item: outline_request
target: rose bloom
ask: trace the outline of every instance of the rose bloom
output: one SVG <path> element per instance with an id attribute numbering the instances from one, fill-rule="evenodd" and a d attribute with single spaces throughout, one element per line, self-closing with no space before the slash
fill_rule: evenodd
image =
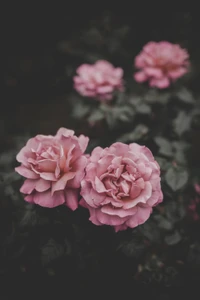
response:
<path id="1" fill-rule="evenodd" d="M 123 70 L 120 68 L 116 68 L 110 63 L 104 60 L 100 60 L 93 64 L 84 64 L 78 67 L 77 71 L 76 71 L 78 75 L 73 78 L 74 82 L 74 87 L 78 93 L 79 93 L 83 96 L 96 98 L 98 100 L 103 101 L 107 100 L 111 100 L 113 96 L 113 91 L 118 90 L 123 91 Z"/>
<path id="2" fill-rule="evenodd" d="M 188 62 L 189 56 L 186 50 L 181 48 L 179 45 L 170 43 L 166 41 L 160 42 L 150 42 L 145 45 L 143 49 L 135 59 L 135 67 L 141 70 L 134 74 L 134 77 L 137 82 L 142 82 L 149 81 L 149 85 L 152 87 L 156 87 L 161 89 L 166 88 L 170 85 L 171 81 L 175 81 L 177 79 L 181 77 L 188 72 L 189 60 Z"/>
<path id="3" fill-rule="evenodd" d="M 145 222 L 149 217 L 152 211 L 152 207 L 161 202 L 163 198 L 160 182 L 160 168 L 158 164 L 155 160 L 151 152 L 147 147 L 139 145 L 135 143 L 128 145 L 121 143 L 115 143 L 108 148 L 102 149 L 100 146 L 94 149 L 88 162 L 86 169 L 86 175 L 81 184 L 81 193 L 82 197 L 80 204 L 84 207 L 88 208 L 90 213 L 90 221 L 96 225 L 110 225 L 114 227 L 115 231 L 124 230 L 129 227 L 133 228 Z"/>
<path id="4" fill-rule="evenodd" d="M 19 174 L 27 178 L 21 188 L 20 191 L 26 195 L 25 200 L 31 203 L 34 203 L 44 207 L 52 208 L 63 204 L 67 205 L 70 209 L 75 210 L 78 206 L 78 199 L 80 184 L 85 174 L 85 168 L 87 161 L 87 159 L 84 154 L 89 138 L 82 135 L 78 137 L 74 135 L 74 131 L 63 128 L 60 128 L 55 136 L 38 135 L 28 140 L 27 144 L 21 149 L 16 158 L 22 164 L 15 169 Z"/>

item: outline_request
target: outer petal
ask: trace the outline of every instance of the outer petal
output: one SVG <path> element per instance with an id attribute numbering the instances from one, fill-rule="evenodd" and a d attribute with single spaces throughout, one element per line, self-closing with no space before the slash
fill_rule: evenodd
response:
<path id="1" fill-rule="evenodd" d="M 111 216 L 120 216 L 118 217 L 123 218 L 125 217 L 135 215 L 133 214 L 137 213 L 137 207 L 134 207 L 130 209 L 125 210 L 122 208 L 113 208 L 109 205 L 106 205 L 102 207 L 101 210 L 104 213 Z"/>
<path id="2" fill-rule="evenodd" d="M 138 71 L 140 72 L 136 72 L 134 75 L 134 79 L 138 82 L 145 82 L 148 78 L 147 74 L 143 71 Z"/>
<path id="3" fill-rule="evenodd" d="M 35 179 L 37 180 L 31 179 L 26 179 L 23 184 L 21 188 L 20 187 L 20 192 L 26 194 L 31 194 L 32 192 L 35 188 L 36 182 L 39 180 Z"/>
<path id="4" fill-rule="evenodd" d="M 181 77 L 187 73 L 188 71 L 187 69 L 183 67 L 181 67 L 177 68 L 178 69 L 172 71 L 168 71 L 168 76 L 173 79 L 179 79 L 177 78 Z"/>
<path id="5" fill-rule="evenodd" d="M 126 224 L 121 224 L 123 225 L 114 226 L 115 232 L 126 230 L 128 227 Z"/>
<path id="6" fill-rule="evenodd" d="M 63 136 L 67 137 L 72 136 L 74 135 L 74 131 L 72 130 L 61 127 L 57 132 L 56 135 L 56 137 L 60 137 Z"/>
<path id="7" fill-rule="evenodd" d="M 21 175 L 29 179 L 38 179 L 39 177 L 39 175 L 35 173 L 31 170 L 27 168 L 22 165 L 20 166 L 15 168 L 16 173 L 17 172 Z"/>
<path id="8" fill-rule="evenodd" d="M 82 151 L 84 153 L 87 147 L 89 140 L 89 138 L 83 135 L 80 135 L 78 139 L 79 140 L 79 144 Z"/>
<path id="9" fill-rule="evenodd" d="M 47 190 L 51 187 L 51 183 L 42 179 L 30 180 L 32 179 L 26 179 L 20 190 L 20 192 L 24 193 L 25 194 L 30 194 L 32 193 L 34 189 L 39 192 L 42 192 Z"/>
<path id="10" fill-rule="evenodd" d="M 163 77 L 162 79 L 151 79 L 150 82 L 150 86 L 152 87 L 156 86 L 155 87 L 161 88 L 159 89 L 166 88 L 170 85 L 170 81 L 169 80 L 167 77 Z"/>
<path id="11" fill-rule="evenodd" d="M 39 205 L 43 207 L 47 207 L 52 208 L 60 205 L 64 203 L 65 203 L 65 198 L 64 193 L 63 191 L 59 191 L 53 194 L 52 196 L 50 191 L 49 189 L 49 191 L 41 192 L 37 192 L 33 194 L 33 201 L 34 203 Z"/>
<path id="12" fill-rule="evenodd" d="M 122 218 L 118 216 L 114 216 L 108 215 L 104 213 L 99 209 L 96 209 L 96 216 L 98 221 L 102 224 L 114 226 L 123 224 L 127 219 L 129 217 Z"/>
<path id="13" fill-rule="evenodd" d="M 78 197 L 79 193 L 78 189 L 67 189 L 64 191 L 65 195 L 65 200 L 66 206 L 67 206 L 72 210 L 74 211 L 75 210 L 78 208 Z"/>
<path id="14" fill-rule="evenodd" d="M 152 211 L 152 208 L 142 208 L 138 207 L 138 212 L 134 215 L 127 221 L 126 220 L 126 225 L 129 227 L 133 228 L 138 226 L 139 225 L 144 223 L 149 217 Z"/>

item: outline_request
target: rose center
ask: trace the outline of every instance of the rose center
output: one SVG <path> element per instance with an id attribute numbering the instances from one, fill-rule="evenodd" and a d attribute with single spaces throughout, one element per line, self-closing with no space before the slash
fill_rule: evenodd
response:
<path id="1" fill-rule="evenodd" d="M 137 197 L 140 193 L 143 188 L 143 182 L 144 182 L 139 172 L 135 169 L 133 174 L 126 170 L 131 166 L 122 165 L 124 166 L 120 166 L 120 171 L 119 168 L 111 171 L 104 177 L 103 182 L 105 187 L 107 191 L 107 195 L 119 199 L 124 200 L 131 196 L 131 198 L 133 197 Z"/>

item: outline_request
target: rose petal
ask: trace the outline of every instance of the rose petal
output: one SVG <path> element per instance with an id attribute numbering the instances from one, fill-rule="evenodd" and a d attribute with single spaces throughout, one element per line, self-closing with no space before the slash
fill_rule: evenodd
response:
<path id="1" fill-rule="evenodd" d="M 79 194 L 77 189 L 67 189 L 64 191 L 65 195 L 65 200 L 66 206 L 67 206 L 72 210 L 74 211 L 75 210 L 78 208 L 78 196 Z"/>
<path id="2" fill-rule="evenodd" d="M 145 185 L 144 189 L 143 189 L 138 197 L 130 200 L 124 201 L 124 203 L 123 208 L 125 209 L 129 209 L 136 206 L 139 203 L 146 203 L 149 198 L 151 197 L 152 193 L 152 187 L 150 183 L 148 182 L 146 182 Z"/>
<path id="3" fill-rule="evenodd" d="M 134 228 L 141 224 L 143 224 L 149 217 L 152 211 L 152 208 L 144 208 L 138 207 L 138 209 L 137 213 L 130 218 L 126 221 L 126 225 L 129 227 Z"/>
<path id="4" fill-rule="evenodd" d="M 41 192 L 42 193 L 38 192 L 37 191 L 34 195 L 33 193 L 33 201 L 34 203 L 39 205 L 43 207 L 47 207 L 52 208 L 60 205 L 64 203 L 65 201 L 65 199 L 64 192 L 62 191 L 55 192 L 52 196 L 50 190 L 49 191 Z"/>
<path id="5" fill-rule="evenodd" d="M 121 208 L 113 208 L 112 206 L 108 205 L 104 205 L 101 209 L 102 212 L 108 215 L 114 216 L 113 215 L 120 217 L 121 218 L 123 218 L 129 216 L 130 216 L 134 215 L 137 211 L 137 207 L 134 207 L 130 209 L 126 210 L 125 210 Z"/>
<path id="6" fill-rule="evenodd" d="M 17 172 L 21 175 L 29 179 L 35 179 L 39 178 L 39 175 L 35 173 L 31 170 L 27 168 L 22 165 L 23 166 L 16 167 L 15 170 Z"/>
<path id="7" fill-rule="evenodd" d="M 20 192 L 26 194 L 31 194 L 34 189 L 35 189 L 35 184 L 36 186 L 37 178 L 36 180 L 32 179 L 26 179 L 20 189 Z"/>
<path id="8" fill-rule="evenodd" d="M 74 172 L 70 172 L 65 174 L 57 181 L 56 182 L 52 182 L 52 188 L 51 192 L 52 196 L 56 191 L 64 190 L 68 181 L 73 178 L 74 178 L 76 173 Z"/>

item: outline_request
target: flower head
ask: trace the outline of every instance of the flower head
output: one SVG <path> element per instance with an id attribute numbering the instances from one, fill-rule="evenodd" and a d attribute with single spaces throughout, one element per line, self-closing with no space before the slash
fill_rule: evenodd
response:
<path id="1" fill-rule="evenodd" d="M 88 138 L 82 135 L 78 137 L 74 135 L 74 131 L 63 128 L 60 128 L 55 136 L 38 135 L 28 140 L 27 144 L 21 149 L 17 156 L 17 161 L 22 164 L 14 169 L 18 172 L 18 173 L 26 178 L 26 179 L 20 190 L 24 194 L 26 194 L 25 200 L 31 203 L 34 203 L 44 207 L 55 207 L 64 203 L 74 211 L 78 206 L 78 191 L 81 181 L 85 174 L 85 168 L 87 161 L 87 159 L 84 153 L 88 143 Z"/>
<path id="2" fill-rule="evenodd" d="M 135 59 L 135 68 L 141 69 L 133 75 L 137 82 L 142 82 L 149 81 L 149 85 L 152 87 L 156 87 L 161 89 L 166 88 L 170 85 L 171 81 L 174 81 L 181 77 L 188 72 L 189 60 L 188 62 L 189 56 L 186 50 L 181 48 L 179 45 L 170 43 L 166 41 L 160 42 L 150 42 L 145 45 L 142 50 L 139 54 Z"/>
<path id="3" fill-rule="evenodd" d="M 86 175 L 81 184 L 81 192 L 82 198 L 80 204 L 89 209 L 91 222 L 97 225 L 110 225 L 114 227 L 115 231 L 124 230 L 129 227 L 133 228 L 145 222 L 149 217 L 152 211 L 152 207 L 156 205 L 162 201 L 163 197 L 160 184 L 160 169 L 151 152 L 148 148 L 134 143 L 129 145 L 121 143 L 115 143 L 108 148 L 102 149 L 100 146 L 94 149 L 88 162 L 86 169 Z"/>
<path id="4" fill-rule="evenodd" d="M 95 98 L 100 101 L 111 100 L 113 96 L 113 92 L 116 90 L 123 90 L 123 79 L 122 81 L 123 74 L 123 70 L 120 68 L 116 68 L 110 63 L 104 60 L 100 60 L 93 64 L 84 64 L 78 67 L 77 72 L 77 76 L 74 77 L 74 87 L 82 96 L 91 97 Z"/>

